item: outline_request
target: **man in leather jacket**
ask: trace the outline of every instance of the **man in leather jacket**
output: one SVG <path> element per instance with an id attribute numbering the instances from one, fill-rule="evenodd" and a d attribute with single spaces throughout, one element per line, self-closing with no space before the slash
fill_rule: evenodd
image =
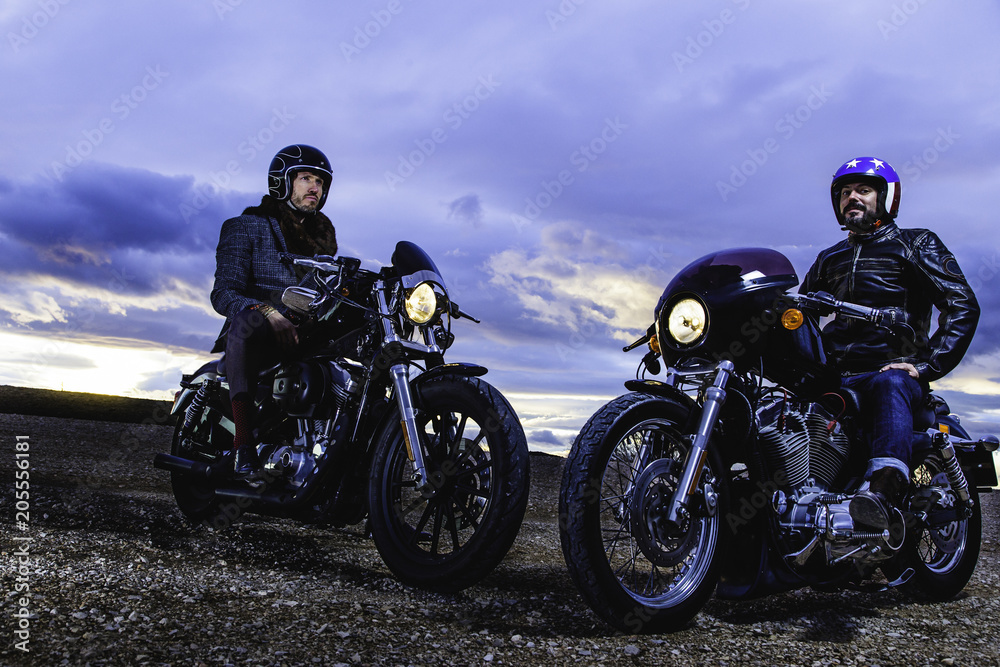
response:
<path id="1" fill-rule="evenodd" d="M 836 318 L 823 329 L 825 352 L 843 376 L 843 385 L 856 391 L 861 397 L 863 428 L 872 451 L 866 477 L 870 485 L 850 503 L 855 522 L 884 531 L 908 487 L 910 456 L 913 438 L 913 412 L 925 401 L 929 382 L 940 379 L 957 366 L 970 344 L 979 319 L 979 305 L 954 256 L 934 232 L 924 229 L 900 229 L 895 222 L 900 197 L 899 177 L 888 162 L 870 157 L 859 157 L 845 163 L 835 174 L 831 187 L 832 203 L 839 223 L 849 233 L 846 239 L 821 252 L 802 283 L 800 292 L 828 292 L 839 300 L 892 311 L 907 327 L 884 328 L 865 321 Z M 931 332 L 932 306 L 939 311 L 936 330 Z"/>
<path id="2" fill-rule="evenodd" d="M 281 260 L 281 253 L 311 256 L 318 254 L 334 255 L 337 251 L 335 230 L 331 222 L 320 210 L 325 202 L 333 178 L 329 162 L 324 154 L 311 146 L 300 144 L 283 148 L 273 157 L 268 174 L 269 189 L 259 205 L 247 208 L 242 214 L 223 222 L 217 252 L 217 266 L 211 300 L 216 311 L 228 318 L 212 352 L 224 350 L 235 429 L 234 444 L 234 474 L 255 484 L 260 484 L 260 468 L 253 431 L 254 401 L 258 373 L 278 359 L 281 352 L 290 350 L 298 341 L 296 327 L 283 315 L 281 297 L 285 288 L 298 284 L 302 276 L 295 267 Z"/>

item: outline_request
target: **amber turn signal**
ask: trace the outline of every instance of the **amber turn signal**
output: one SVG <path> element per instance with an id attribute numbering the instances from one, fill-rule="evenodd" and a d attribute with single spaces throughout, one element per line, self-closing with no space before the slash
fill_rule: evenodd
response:
<path id="1" fill-rule="evenodd" d="M 783 327 L 789 330 L 796 330 L 804 323 L 804 315 L 800 310 L 793 308 L 784 311 L 781 317 L 781 323 Z"/>

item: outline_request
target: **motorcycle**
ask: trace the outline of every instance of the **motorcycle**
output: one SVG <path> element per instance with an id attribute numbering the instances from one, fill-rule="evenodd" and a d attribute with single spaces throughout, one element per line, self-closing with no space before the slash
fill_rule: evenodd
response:
<path id="1" fill-rule="evenodd" d="M 593 611 L 610 625 L 632 634 L 674 631 L 689 622 L 711 598 L 743 600 L 800 588 L 879 590 L 899 586 L 929 600 L 949 600 L 964 588 L 977 566 L 982 530 L 979 495 L 998 485 L 993 455 L 999 441 L 992 435 L 973 441 L 940 397 L 932 395 L 916 416 L 909 490 L 889 529 L 881 531 L 854 525 L 848 507 L 861 486 L 869 455 L 860 437 L 858 398 L 825 361 L 819 321 L 829 315 L 867 320 L 885 328 L 904 345 L 909 332 L 898 311 L 874 309 L 838 301 L 828 294 L 796 294 L 789 291 L 799 282 L 791 263 L 776 250 L 748 248 L 715 252 L 688 265 L 668 284 L 656 308 L 654 325 L 623 351 L 649 345 L 635 379 L 624 383 L 629 392 L 600 408 L 579 432 L 566 461 L 560 496 L 560 539 L 571 577 Z M 661 358 L 667 365 L 664 381 L 647 376 L 659 374 Z"/>
<path id="2" fill-rule="evenodd" d="M 286 289 L 281 298 L 288 316 L 297 325 L 300 341 L 295 353 L 260 373 L 257 386 L 255 427 L 264 485 L 259 489 L 233 477 L 232 450 L 234 432 L 224 355 L 183 378 L 171 411 L 177 418 L 170 454 L 157 454 L 153 465 L 171 473 L 172 490 L 181 512 L 192 522 L 223 529 L 245 512 L 341 527 L 365 521 L 381 556 L 393 574 L 406 584 L 438 592 L 455 592 L 478 582 L 499 564 L 515 540 L 528 502 L 529 462 L 525 436 L 515 411 L 501 393 L 481 378 L 488 369 L 468 363 L 444 363 L 444 352 L 453 344 L 452 320 L 463 318 L 478 322 L 449 298 L 444 280 L 431 258 L 414 243 L 398 242 L 389 265 L 377 271 L 363 269 L 358 258 L 282 256 L 308 272 L 299 285 Z"/>

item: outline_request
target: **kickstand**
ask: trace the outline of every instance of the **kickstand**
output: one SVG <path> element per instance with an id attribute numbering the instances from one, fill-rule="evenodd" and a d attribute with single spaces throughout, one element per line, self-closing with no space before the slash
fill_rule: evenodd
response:
<path id="1" fill-rule="evenodd" d="M 884 591 L 899 586 L 908 582 L 912 578 L 915 573 L 914 569 L 907 567 L 899 576 L 899 577 L 892 581 L 887 583 L 881 590 Z"/>

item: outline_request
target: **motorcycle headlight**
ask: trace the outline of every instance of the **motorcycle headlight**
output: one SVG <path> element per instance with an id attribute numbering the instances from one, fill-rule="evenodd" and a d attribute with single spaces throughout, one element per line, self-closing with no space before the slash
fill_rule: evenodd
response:
<path id="1" fill-rule="evenodd" d="M 704 336 L 707 329 L 707 314 L 701 302 L 692 298 L 685 298 L 675 303 L 666 318 L 668 332 L 671 338 L 682 346 L 688 347 L 696 343 Z"/>
<path id="2" fill-rule="evenodd" d="M 430 283 L 423 282 L 408 291 L 405 300 L 405 311 L 408 318 L 417 325 L 425 325 L 433 319 L 437 312 L 437 295 Z"/>

